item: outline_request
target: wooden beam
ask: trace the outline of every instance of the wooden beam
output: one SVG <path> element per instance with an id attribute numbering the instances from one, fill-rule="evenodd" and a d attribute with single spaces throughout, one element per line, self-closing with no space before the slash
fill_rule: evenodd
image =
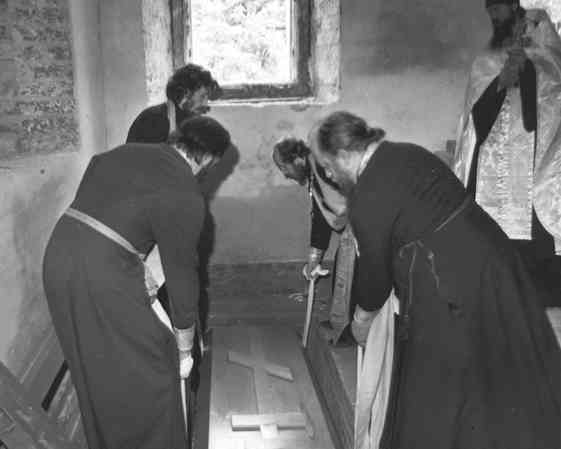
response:
<path id="1" fill-rule="evenodd" d="M 42 409 L 38 403 L 31 400 L 22 385 L 4 365 L 0 362 L 0 428 L 0 440 L 10 449 L 77 449 L 77 446 L 62 437 L 60 430 Z"/>
<path id="2" fill-rule="evenodd" d="M 325 336 L 321 333 L 319 324 L 316 320 L 312 325 L 309 344 L 306 351 L 311 373 L 316 383 L 318 392 L 324 403 L 332 436 L 337 439 L 338 447 L 350 448 L 354 446 L 354 399 L 356 395 L 355 385 L 356 373 L 356 352 L 353 346 L 337 348 L 330 346 Z"/>
<path id="3" fill-rule="evenodd" d="M 266 361 L 266 356 L 263 345 L 263 336 L 258 328 L 253 327 L 249 329 L 250 343 L 250 349 L 252 356 L 245 356 L 234 351 L 228 351 L 228 360 L 246 367 L 253 369 L 255 389 L 258 410 L 261 411 L 261 407 L 265 404 L 270 404 L 274 403 L 273 393 L 269 385 L 268 374 L 272 374 L 283 379 L 293 380 L 292 373 L 287 367 L 271 364 Z M 277 422 L 279 418 L 285 417 L 285 414 L 262 414 L 258 415 L 241 415 L 246 419 L 254 420 L 249 430 L 254 430 L 259 429 L 264 439 L 275 439 L 279 437 L 278 427 L 283 423 Z M 232 429 L 236 430 L 233 419 L 232 424 Z M 241 426 L 245 428 L 248 426 Z"/>
<path id="4" fill-rule="evenodd" d="M 292 412 L 288 413 L 263 414 L 251 415 L 232 415 L 231 420 L 232 430 L 258 430 L 260 426 L 273 424 L 282 429 L 294 429 L 305 428 L 307 424 L 307 418 L 303 413 L 297 412 Z"/>
<path id="5" fill-rule="evenodd" d="M 185 2 L 189 0 L 169 0 L 171 21 L 171 32 L 172 52 L 173 68 L 176 70 L 185 65 L 185 45 L 186 19 Z"/>
<path id="6" fill-rule="evenodd" d="M 273 404 L 275 400 L 275 396 L 273 390 L 271 389 L 267 373 L 263 367 L 254 367 L 254 381 L 258 412 L 266 404 Z M 263 345 L 263 340 L 264 338 L 259 329 L 253 327 L 249 329 L 250 343 L 250 349 L 255 358 L 264 364 L 266 357 L 265 351 Z M 275 424 L 270 424 L 261 430 L 264 437 L 273 435 L 278 432 L 277 428 Z"/>
<path id="7" fill-rule="evenodd" d="M 64 362 L 64 358 L 53 327 L 50 328 L 47 334 L 39 344 L 37 349 L 33 355 L 32 359 L 27 362 L 25 369 L 18 377 L 31 398 L 39 403 L 43 401 Z"/>
<path id="8" fill-rule="evenodd" d="M 298 412 L 290 413 L 263 414 L 257 415 L 232 415 L 231 422 L 232 430 L 237 431 L 251 431 L 260 430 L 263 438 L 268 440 L 280 438 L 279 430 L 291 430 L 304 429 L 308 430 L 309 426 L 307 421 L 307 417 L 303 414 Z"/>
<path id="9" fill-rule="evenodd" d="M 234 351 L 228 351 L 228 361 L 242 366 L 255 369 L 260 364 L 262 364 L 264 369 L 269 375 L 289 381 L 294 381 L 292 371 L 287 367 L 263 361 L 256 360 L 254 357 L 244 355 Z"/>

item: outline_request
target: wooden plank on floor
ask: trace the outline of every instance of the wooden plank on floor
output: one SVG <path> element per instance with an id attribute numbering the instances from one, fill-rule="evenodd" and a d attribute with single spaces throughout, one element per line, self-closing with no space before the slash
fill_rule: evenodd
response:
<path id="1" fill-rule="evenodd" d="M 322 396 L 331 423 L 334 428 L 333 433 L 339 437 L 341 446 L 345 448 L 352 448 L 354 439 L 354 405 L 356 394 L 356 350 L 354 346 L 349 347 L 335 348 L 329 345 L 326 338 L 322 335 L 317 321 L 313 321 L 310 336 L 306 352 L 310 367 L 310 371 L 318 387 L 318 394 Z"/>
<path id="2" fill-rule="evenodd" d="M 42 409 L 39 404 L 31 399 L 22 385 L 4 365 L 0 362 L 0 440 L 10 449 L 79 449 L 76 445 L 63 437 L 58 426 Z"/>
<path id="3" fill-rule="evenodd" d="M 256 358 L 255 355 L 251 356 L 240 354 L 234 351 L 228 351 L 228 361 L 232 363 L 236 363 L 246 367 L 253 367 L 262 362 L 265 370 L 269 375 L 278 377 L 289 381 L 293 381 L 293 377 L 292 373 L 289 368 L 267 362 Z"/>
<path id="4" fill-rule="evenodd" d="M 210 414 L 210 386 L 212 375 L 211 370 L 212 344 L 212 333 L 208 333 L 205 337 L 205 343 L 208 347 L 203 356 L 198 367 L 199 378 L 199 382 L 195 398 L 195 408 L 192 441 L 192 449 L 208 449 L 209 445 L 208 440 L 208 426 Z"/>
<path id="5" fill-rule="evenodd" d="M 295 331 L 283 326 L 252 326 L 245 325 L 215 328 L 212 332 L 212 359 L 209 424 L 209 449 L 233 448 L 256 449 L 294 448 L 309 449 L 330 449 L 334 447 L 320 403 L 318 399 Z M 255 360 L 262 359 L 262 365 L 257 369 L 230 362 L 228 358 L 229 351 L 249 355 Z M 293 381 L 268 374 L 265 367 L 269 364 L 284 367 L 292 373 Z M 257 430 L 233 430 L 232 419 L 236 425 L 240 419 L 245 423 L 261 424 Z M 300 426 L 305 421 L 306 427 Z"/>
<path id="6" fill-rule="evenodd" d="M 48 392 L 64 361 L 64 357 L 53 327 L 50 327 L 48 332 L 38 346 L 32 358 L 27 364 L 25 370 L 20 374 L 19 379 L 32 399 L 37 401 L 42 402 Z"/>

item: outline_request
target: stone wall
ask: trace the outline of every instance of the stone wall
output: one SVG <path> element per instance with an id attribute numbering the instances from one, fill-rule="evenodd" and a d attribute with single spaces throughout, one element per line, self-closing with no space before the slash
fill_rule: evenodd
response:
<path id="1" fill-rule="evenodd" d="M 78 142 L 78 128 L 75 116 L 70 29 L 67 0 L 0 0 L 0 158 L 6 159 L 34 154 L 43 154 L 76 150 Z"/>
<path id="2" fill-rule="evenodd" d="M 31 383 L 45 374 L 40 366 L 60 356 L 50 320 L 42 283 L 42 261 L 45 247 L 53 227 L 61 213 L 69 204 L 85 167 L 92 154 L 105 149 L 105 131 L 103 117 L 101 58 L 99 35 L 99 5 L 97 0 L 0 0 L 0 294 L 0 359 L 25 383 Z"/>

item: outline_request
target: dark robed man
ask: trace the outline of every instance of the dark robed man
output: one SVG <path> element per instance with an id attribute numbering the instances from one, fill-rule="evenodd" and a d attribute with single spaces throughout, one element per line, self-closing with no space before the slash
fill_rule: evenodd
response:
<path id="1" fill-rule="evenodd" d="M 166 102 L 146 108 L 137 116 L 130 127 L 127 137 L 126 143 L 165 143 L 175 131 L 178 125 L 188 118 L 206 114 L 210 109 L 208 103 L 210 99 L 216 99 L 221 96 L 222 90 L 210 71 L 196 64 L 189 63 L 175 71 L 166 84 Z M 170 311 L 167 286 L 164 281 L 158 290 L 158 299 L 168 316 Z M 201 240 L 202 243 L 209 238 L 207 234 L 211 228 L 212 218 L 205 201 L 205 219 L 203 225 L 203 231 L 204 236 Z M 156 247 L 149 262 L 156 271 L 161 271 L 161 264 L 158 258 L 158 248 Z M 206 277 L 205 273 L 206 267 L 204 263 L 200 266 L 202 279 Z M 206 259 L 207 255 L 203 255 L 199 247 L 199 259 Z M 205 281 L 201 285 L 201 293 L 205 293 Z"/>
<path id="2" fill-rule="evenodd" d="M 501 228 L 476 204 L 450 169 L 432 153 L 417 145 L 385 141 L 383 130 L 369 127 L 363 119 L 346 112 L 336 112 L 320 123 L 318 148 L 313 153 L 330 178 L 348 192 L 351 224 L 356 237 L 360 264 L 355 287 L 358 301 L 352 325 L 353 334 L 360 344 L 370 340 L 365 349 L 363 372 L 373 372 L 367 361 L 376 342 L 369 338 L 393 288 L 399 300 L 399 315 L 394 352 L 391 386 L 385 410 L 376 409 L 377 396 L 373 395 L 367 425 L 358 442 L 360 448 L 377 448 L 397 449 L 549 449 L 561 447 L 561 351 L 540 302 L 545 291 L 538 289 L 515 247 Z M 359 394 L 375 390 L 380 383 L 377 377 L 361 376 Z M 379 433 L 373 424 L 382 412 L 383 432 Z"/>
<path id="3" fill-rule="evenodd" d="M 325 174 L 312 157 L 310 148 L 304 141 L 293 138 L 284 138 L 274 146 L 273 155 L 274 162 L 287 179 L 291 179 L 302 185 L 307 185 L 311 203 L 311 220 L 308 256 L 303 272 L 306 279 L 316 278 L 329 272 L 322 267 L 323 256 L 328 248 L 333 231 L 340 233 L 335 266 L 329 321 L 320 323 L 322 330 L 331 344 L 337 344 L 340 340 L 344 344 L 349 344 L 353 339 L 340 337 L 349 335 L 344 333 L 350 320 L 352 279 L 355 271 L 355 252 L 352 234 L 347 224 L 347 200 L 333 183 L 325 178 Z M 317 138 L 317 130 L 313 130 L 310 135 L 310 142 L 313 146 Z"/>
<path id="4" fill-rule="evenodd" d="M 157 143 L 166 142 L 171 132 L 173 132 L 181 122 L 190 117 L 207 113 L 210 109 L 207 101 L 217 99 L 222 93 L 221 88 L 209 71 L 198 65 L 190 63 L 175 71 L 166 84 L 166 102 L 146 108 L 135 118 L 128 132 L 126 142 Z"/>
<path id="5" fill-rule="evenodd" d="M 51 316 L 76 389 L 89 449 L 187 449 L 188 445 L 180 395 L 180 379 L 188 378 L 193 363 L 191 352 L 198 313 L 197 307 L 199 292 L 197 246 L 204 216 L 204 204 L 195 175 L 213 165 L 230 144 L 230 135 L 218 122 L 205 116 L 185 120 L 166 145 L 128 144 L 92 157 L 71 206 L 59 220 L 49 241 L 44 259 L 44 285 Z M 157 243 L 168 288 L 173 332 L 160 321 L 150 306 L 155 295 L 143 258 Z"/>

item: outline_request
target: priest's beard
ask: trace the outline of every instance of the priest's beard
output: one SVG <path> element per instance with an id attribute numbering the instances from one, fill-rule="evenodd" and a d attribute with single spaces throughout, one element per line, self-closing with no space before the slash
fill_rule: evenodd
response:
<path id="1" fill-rule="evenodd" d="M 349 174 L 343 172 L 339 174 L 339 175 L 335 181 L 338 190 L 345 196 L 350 196 L 353 192 L 356 185 L 352 178 Z"/>
<path id="2" fill-rule="evenodd" d="M 505 47 L 506 42 L 512 42 L 514 26 L 517 19 L 514 14 L 512 17 L 504 21 L 493 21 L 493 34 L 489 44 L 489 47 L 493 50 L 497 50 Z"/>

